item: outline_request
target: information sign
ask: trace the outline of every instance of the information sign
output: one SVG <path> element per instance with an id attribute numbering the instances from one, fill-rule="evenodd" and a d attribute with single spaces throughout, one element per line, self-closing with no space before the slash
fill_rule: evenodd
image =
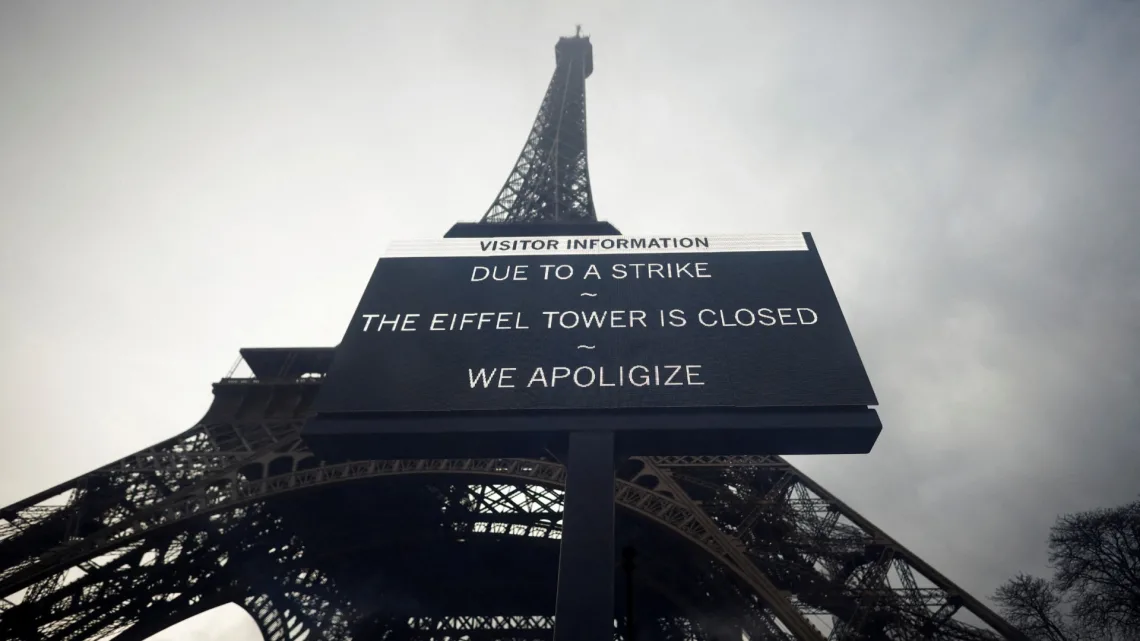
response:
<path id="1" fill-rule="evenodd" d="M 492 413 L 539 418 L 545 413 L 585 412 L 600 415 L 632 411 L 866 408 L 877 401 L 811 236 L 797 233 L 734 236 L 467 238 L 398 242 L 380 259 L 342 341 L 315 405 L 320 415 L 348 418 L 407 416 L 420 413 Z"/>

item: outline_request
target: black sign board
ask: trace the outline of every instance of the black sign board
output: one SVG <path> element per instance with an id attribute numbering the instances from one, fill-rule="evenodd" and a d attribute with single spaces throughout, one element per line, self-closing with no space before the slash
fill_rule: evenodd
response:
<path id="1" fill-rule="evenodd" d="M 637 429 L 649 437 L 653 421 L 683 431 L 771 422 L 815 429 L 816 444 L 773 448 L 800 451 L 868 451 L 880 426 L 868 407 L 877 401 L 821 261 L 808 234 L 771 234 L 742 236 L 485 238 L 444 239 L 394 244 L 378 264 L 340 346 L 314 408 L 323 417 L 307 429 L 307 433 L 439 433 L 476 430 L 539 431 L 594 424 L 604 429 Z M 844 422 L 853 416 L 862 428 L 860 444 L 819 444 L 820 429 L 855 429 Z M 810 416 L 829 416 L 812 423 Z"/>

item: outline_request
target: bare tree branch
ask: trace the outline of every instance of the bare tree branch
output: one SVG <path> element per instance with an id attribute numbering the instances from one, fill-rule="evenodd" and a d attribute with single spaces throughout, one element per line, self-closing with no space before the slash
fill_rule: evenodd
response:
<path id="1" fill-rule="evenodd" d="M 998 589 L 994 597 L 1008 620 L 1031 638 L 1046 641 L 1140 641 L 1140 500 L 1115 508 L 1094 510 L 1060 517 L 1051 529 L 1049 540 L 1050 560 L 1055 573 L 1052 581 L 1023 574 L 1016 577 Z"/>
<path id="2" fill-rule="evenodd" d="M 1073 615 L 1088 626 L 1105 631 L 1126 632 L 1140 630 L 1140 500 L 1114 509 L 1102 509 L 1061 517 L 1052 530 L 1049 542 L 1050 560 L 1054 566 L 1057 589 L 1073 597 Z"/>
<path id="3" fill-rule="evenodd" d="M 1052 641 L 1077 641 L 1079 637 L 1069 627 L 1061 610 L 1062 600 L 1048 580 L 1028 575 L 1020 574 L 997 590 L 994 599 L 999 605 L 1008 620 L 1031 638 Z"/>

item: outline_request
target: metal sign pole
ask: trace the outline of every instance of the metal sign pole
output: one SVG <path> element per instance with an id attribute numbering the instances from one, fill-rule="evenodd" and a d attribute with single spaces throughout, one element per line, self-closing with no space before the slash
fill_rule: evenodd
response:
<path id="1" fill-rule="evenodd" d="M 557 588 L 554 641 L 611 641 L 614 637 L 614 577 L 615 477 L 614 436 L 612 432 L 574 432 L 569 435 L 566 489 L 564 500 L 563 525 Z"/>

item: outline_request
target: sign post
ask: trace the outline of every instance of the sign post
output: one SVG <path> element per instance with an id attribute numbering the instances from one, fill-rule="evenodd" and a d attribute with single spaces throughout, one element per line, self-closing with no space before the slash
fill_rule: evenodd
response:
<path id="1" fill-rule="evenodd" d="M 560 550 L 556 599 L 554 641 L 584 641 L 590 639 L 611 639 L 613 635 L 615 512 L 614 438 L 612 431 L 571 432 L 568 438 L 567 477 L 563 511 L 563 536 Z"/>

